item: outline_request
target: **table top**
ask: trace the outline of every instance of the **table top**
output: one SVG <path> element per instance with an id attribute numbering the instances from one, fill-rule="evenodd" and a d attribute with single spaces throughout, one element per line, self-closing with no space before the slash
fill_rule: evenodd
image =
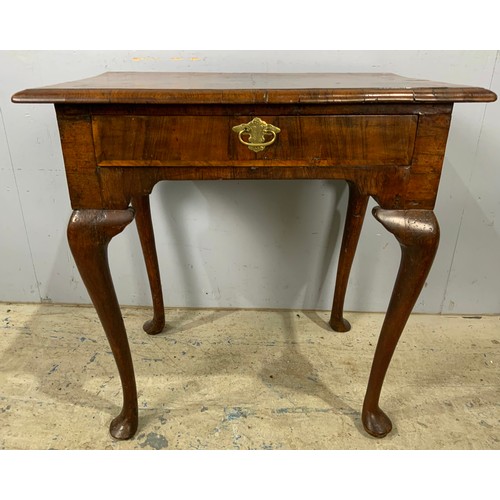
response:
<path id="1" fill-rule="evenodd" d="M 14 103 L 74 103 L 104 104 L 123 103 L 152 104 L 233 104 L 361 103 L 366 102 L 390 103 L 395 102 L 423 103 L 464 102 L 489 102 L 497 100 L 493 91 L 477 87 L 408 78 L 389 73 L 236 73 L 108 72 L 97 76 L 76 81 L 20 91 L 11 98 Z"/>

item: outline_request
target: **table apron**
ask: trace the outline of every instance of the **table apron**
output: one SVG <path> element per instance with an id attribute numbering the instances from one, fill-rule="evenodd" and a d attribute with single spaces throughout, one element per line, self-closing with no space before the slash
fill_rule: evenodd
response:
<path id="1" fill-rule="evenodd" d="M 127 107 L 127 114 L 118 114 L 113 106 L 105 106 L 91 113 L 82 105 L 79 115 L 73 107 L 57 105 L 56 109 L 72 207 L 76 209 L 125 209 L 133 196 L 149 194 L 157 182 L 164 180 L 323 179 L 342 179 L 356 183 L 362 192 L 374 197 L 383 208 L 433 209 L 436 198 L 449 128 L 452 106 L 408 106 L 406 115 L 402 106 L 397 106 L 397 113 L 389 114 L 390 106 L 384 105 L 382 114 L 376 114 L 377 106 L 366 106 L 366 114 L 360 114 L 360 107 L 356 106 L 356 114 L 346 114 L 348 107 L 342 106 L 344 114 L 290 115 L 269 114 L 260 116 L 267 123 L 279 128 L 275 142 L 260 152 L 251 151 L 239 138 L 233 127 L 251 121 L 254 115 L 214 115 L 186 116 L 158 114 L 137 114 Z"/>

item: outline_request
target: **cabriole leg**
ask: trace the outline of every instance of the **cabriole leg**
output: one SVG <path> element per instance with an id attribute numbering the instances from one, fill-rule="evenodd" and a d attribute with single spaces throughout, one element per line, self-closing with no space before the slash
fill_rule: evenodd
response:
<path id="1" fill-rule="evenodd" d="M 136 211 L 136 215 L 135 219 L 141 244 L 149 281 L 152 296 L 153 306 L 153 319 L 145 322 L 143 328 L 146 333 L 153 335 L 162 332 L 165 326 L 165 317 L 162 290 L 153 228 L 150 207 L 149 196 L 145 195 L 132 198 L 132 205 Z"/>
<path id="2" fill-rule="evenodd" d="M 379 408 L 379 400 L 383 382 L 390 362 L 398 341 L 423 286 L 435 256 L 439 241 L 439 226 L 433 211 L 429 210 L 386 210 L 376 207 L 373 211 L 375 218 L 389 231 L 394 235 L 400 244 L 402 252 L 400 266 L 390 301 L 376 349 L 362 411 L 362 419 L 365 430 L 370 434 L 376 437 L 383 437 L 391 431 L 392 423 L 385 413 Z"/>
<path id="3" fill-rule="evenodd" d="M 117 439 L 127 439 L 132 437 L 137 430 L 138 422 L 138 411 L 136 386 L 134 372 L 130 350 L 123 320 L 110 273 L 107 250 L 110 240 L 124 229 L 134 219 L 134 212 L 131 208 L 127 210 L 77 210 L 73 212 L 68 225 L 68 241 L 80 274 L 87 289 L 102 324 L 112 350 L 120 376 L 123 392 L 123 405 L 121 413 L 110 423 L 110 434 Z"/>
<path id="4" fill-rule="evenodd" d="M 349 276 L 363 223 L 369 196 L 361 193 L 356 185 L 352 182 L 348 182 L 349 190 L 349 195 L 348 206 L 345 224 L 338 265 L 334 296 L 331 315 L 329 323 L 333 330 L 340 332 L 346 332 L 350 330 L 351 326 L 347 320 L 343 318 L 343 311 L 346 292 Z"/>

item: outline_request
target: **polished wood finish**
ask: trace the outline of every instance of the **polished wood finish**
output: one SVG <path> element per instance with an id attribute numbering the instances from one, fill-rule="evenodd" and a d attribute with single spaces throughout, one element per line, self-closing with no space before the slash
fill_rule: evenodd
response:
<path id="1" fill-rule="evenodd" d="M 265 121 L 282 129 L 274 146 L 258 153 L 253 152 L 239 142 L 237 133 L 228 133 L 234 126 L 251 120 L 250 116 L 147 116 L 130 114 L 122 116 L 106 115 L 93 116 L 94 139 L 98 165 L 103 167 L 162 166 L 240 166 L 255 165 L 271 167 L 278 165 L 317 166 L 360 166 L 409 165 L 413 151 L 418 118 L 414 115 L 306 116 L 259 116 Z"/>
<path id="2" fill-rule="evenodd" d="M 349 275 L 353 262 L 362 227 L 369 198 L 367 194 L 361 193 L 356 184 L 349 182 L 349 198 L 344 230 L 342 242 L 339 257 L 332 309 L 329 323 L 333 330 L 340 332 L 348 332 L 351 328 L 350 323 L 343 317 L 345 296 L 347 288 Z"/>
<path id="3" fill-rule="evenodd" d="M 140 196 L 132 198 L 131 203 L 136 213 L 135 219 L 141 244 L 151 290 L 153 306 L 153 318 L 145 322 L 143 326 L 144 331 L 150 335 L 154 335 L 162 332 L 165 326 L 165 316 L 162 289 L 160 275 L 150 208 L 149 196 Z"/>
<path id="4" fill-rule="evenodd" d="M 138 424 L 137 392 L 131 355 L 125 328 L 109 268 L 107 249 L 109 243 L 113 236 L 120 233 L 134 219 L 134 213 L 132 209 L 122 211 L 94 210 L 74 211 L 69 221 L 67 234 L 70 247 L 79 271 L 105 331 L 117 365 L 123 389 L 123 408 L 119 415 L 110 423 L 110 434 L 117 439 L 128 439 L 136 432 Z"/>
<path id="5" fill-rule="evenodd" d="M 114 353 L 123 386 L 124 402 L 120 415 L 111 422 L 111 435 L 122 440 L 131 437 L 137 429 L 137 396 L 129 346 L 109 270 L 106 251 L 109 240 L 133 220 L 134 210 L 152 293 L 154 317 L 143 326 L 149 335 L 161 332 L 165 323 L 162 294 L 148 197 L 156 183 L 163 180 L 246 179 L 342 179 L 349 184 L 349 202 L 339 261 L 330 325 L 337 331 L 346 332 L 351 327 L 342 315 L 347 284 L 369 197 L 376 199 L 375 217 L 398 239 L 402 250 L 400 268 L 376 350 L 362 412 L 362 421 L 367 432 L 379 438 L 391 431 L 392 423 L 379 406 L 381 388 L 395 347 L 427 276 L 438 245 L 439 228 L 433 211 L 438 189 L 453 105 L 457 102 L 487 102 L 497 99 L 493 92 L 479 88 L 410 79 L 390 74 L 222 74 L 200 73 L 123 73 L 108 73 L 85 80 L 19 92 L 12 98 L 14 102 L 55 103 L 73 215 L 67 228 L 70 247 Z M 281 129 L 274 143 L 257 153 L 240 143 L 233 127 L 257 117 Z"/>
<path id="6" fill-rule="evenodd" d="M 343 162 L 336 151 L 339 142 L 334 130 L 321 136 L 327 146 L 322 146 L 314 135 L 309 140 L 316 145 L 316 155 L 302 134 L 300 125 L 295 127 L 295 137 L 285 130 L 280 133 L 275 144 L 260 153 L 254 153 L 239 142 L 229 123 L 224 136 L 216 138 L 218 161 L 212 161 L 205 156 L 214 149 L 204 146 L 185 153 L 169 153 L 190 158 L 198 151 L 198 160 L 169 160 L 166 166 L 152 160 L 148 149 L 140 147 L 125 167 L 131 146 L 124 141 L 116 141 L 125 146 L 126 154 L 121 154 L 117 165 L 104 163 L 93 121 L 107 115 L 116 118 L 115 130 L 106 133 L 114 136 L 130 137 L 128 129 L 114 105 L 104 105 L 96 107 L 61 105 L 56 106 L 71 201 L 73 209 L 94 208 L 125 209 L 133 196 L 149 194 L 159 180 L 276 179 L 343 179 L 356 183 L 362 191 L 371 196 L 387 208 L 433 208 L 439 180 L 451 115 L 452 105 L 416 105 L 396 106 L 394 116 L 390 115 L 387 105 L 371 104 L 351 109 L 355 119 L 363 110 L 367 117 L 365 121 L 351 121 L 350 124 L 367 124 L 385 117 L 391 125 L 388 133 L 383 133 L 379 126 L 367 127 L 367 131 L 344 133 L 342 137 L 350 141 L 339 146 L 349 157 Z M 160 112 L 165 117 L 183 112 L 190 116 L 197 115 L 201 106 L 168 107 L 140 106 L 137 110 L 131 105 L 125 108 L 117 106 L 128 117 L 135 114 L 155 116 Z M 228 112 L 243 122 L 263 111 L 263 107 L 231 106 Z M 280 106 L 280 119 L 289 118 L 292 113 L 298 121 L 307 120 L 312 110 L 309 106 L 306 115 L 295 106 Z M 297 160 L 288 153 L 281 159 L 275 159 L 273 149 L 283 151 L 283 140 L 288 151 L 296 149 Z M 395 123 L 402 123 L 409 134 L 409 139 L 402 139 L 399 132 L 391 132 Z M 232 141 L 239 150 L 238 157 L 246 160 L 230 159 L 227 144 Z M 336 107 L 320 106 L 315 109 L 321 118 L 327 112 L 335 114 Z M 202 134 L 186 142 L 191 145 L 201 143 Z M 342 106 L 342 115 L 349 113 L 349 107 Z M 412 125 L 416 119 L 418 123 L 416 133 Z M 145 139 L 136 138 L 135 143 L 142 143 Z M 191 130 L 186 130 L 186 135 L 196 134 Z M 397 122 L 401 114 L 404 118 L 402 122 Z M 160 132 L 147 131 L 154 136 Z M 361 164 L 352 163 L 356 157 Z M 375 138 L 371 138 L 370 131 L 374 132 Z M 177 152 L 179 146 L 171 145 Z M 117 148 L 107 141 L 111 148 Z"/>
<path id="7" fill-rule="evenodd" d="M 377 206 L 373 211 L 375 218 L 389 231 L 395 236 L 401 247 L 401 262 L 391 298 L 377 345 L 362 411 L 362 421 L 366 431 L 376 437 L 383 437 L 391 431 L 392 423 L 385 413 L 379 408 L 379 400 L 383 382 L 390 362 L 398 341 L 411 312 L 424 284 L 437 251 L 439 239 L 439 226 L 434 213 L 429 210 L 385 210 Z"/>
<path id="8" fill-rule="evenodd" d="M 330 103 L 423 102 L 465 102 L 494 100 L 496 94 L 481 88 L 407 78 L 388 73 L 180 73 L 144 72 L 108 72 L 98 76 L 82 80 L 23 91 L 14 96 L 14 102 L 72 103 L 85 104 L 91 103 L 108 104 L 127 103 L 144 104 L 182 103 L 201 104 L 244 104 L 305 103 L 322 104 Z"/>

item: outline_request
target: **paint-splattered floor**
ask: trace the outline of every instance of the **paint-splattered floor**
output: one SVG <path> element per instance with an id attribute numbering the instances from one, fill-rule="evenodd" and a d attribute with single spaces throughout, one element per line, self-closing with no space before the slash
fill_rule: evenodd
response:
<path id="1" fill-rule="evenodd" d="M 120 411 L 121 391 L 112 355 L 93 308 L 49 305 L 0 304 L 0 449 L 500 449 L 500 317 L 473 318 L 412 315 L 395 354 L 382 394 L 382 408 L 391 416 L 395 430 L 382 441 L 364 434 L 360 422 L 360 411 L 382 314 L 351 313 L 346 315 L 354 327 L 348 334 L 333 333 L 327 326 L 328 312 L 175 309 L 167 311 L 168 330 L 155 338 L 147 335 L 140 328 L 151 312 L 146 308 L 123 308 L 135 365 L 139 393 L 140 423 L 136 438 L 125 442 L 116 441 L 107 433 L 110 420 Z"/>

